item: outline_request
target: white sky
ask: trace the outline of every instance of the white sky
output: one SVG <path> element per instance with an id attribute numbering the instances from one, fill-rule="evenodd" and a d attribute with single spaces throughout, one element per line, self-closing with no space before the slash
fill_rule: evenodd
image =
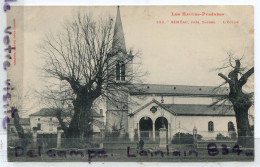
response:
<path id="1" fill-rule="evenodd" d="M 146 79 L 147 83 L 181 85 L 198 85 L 205 86 L 209 85 L 216 86 L 224 81 L 218 75 L 218 71 L 212 71 L 212 69 L 219 67 L 223 64 L 223 60 L 227 58 L 226 51 L 233 50 L 239 58 L 244 52 L 246 65 L 250 67 L 253 66 L 253 28 L 253 8 L 250 6 L 214 6 L 177 6 L 145 7 L 127 7 L 121 6 L 120 10 L 127 48 L 133 47 L 136 50 L 141 50 L 142 56 L 143 68 L 150 73 Z M 19 23 L 23 22 L 17 18 L 17 41 L 23 31 L 23 38 L 24 50 L 17 45 L 17 65 L 13 71 L 19 74 L 20 70 L 19 65 L 23 64 L 22 55 L 24 53 L 24 66 L 23 75 L 15 76 L 18 78 L 24 78 L 24 89 L 40 90 L 45 82 L 41 72 L 37 67 L 42 66 L 43 63 L 39 54 L 37 54 L 37 48 L 46 33 L 51 32 L 55 34 L 59 32 L 64 22 L 71 19 L 80 10 L 83 12 L 91 12 L 95 15 L 110 15 L 115 19 L 117 7 L 52 7 L 48 6 L 44 7 L 32 7 L 25 7 L 23 13 L 24 30 L 19 30 Z M 225 17 L 200 16 L 202 17 L 183 17 L 171 16 L 171 12 L 213 12 L 224 13 Z M 191 24 L 186 25 L 170 24 L 171 20 L 205 21 L 206 20 L 218 22 L 212 25 L 206 24 L 193 25 Z M 239 21 L 239 24 L 233 25 L 222 24 L 223 20 Z M 166 24 L 156 24 L 160 20 L 166 21 Z M 15 18 L 21 17 L 17 12 Z"/>
<path id="2" fill-rule="evenodd" d="M 211 70 L 222 65 L 222 61 L 227 57 L 226 51 L 232 50 L 235 51 L 237 56 L 241 56 L 245 52 L 246 59 L 251 59 L 251 61 L 246 61 L 251 67 L 253 64 L 253 34 L 248 33 L 253 30 L 253 17 L 247 17 L 253 13 L 250 7 L 246 8 L 240 7 L 220 7 L 216 8 L 212 7 L 201 7 L 199 8 L 189 7 L 121 7 L 121 15 L 127 48 L 133 47 L 136 50 L 141 50 L 143 66 L 150 74 L 147 78 L 149 83 L 167 84 L 198 85 L 218 85 L 222 80 L 217 76 L 217 72 Z M 42 65 L 38 55 L 36 54 L 37 46 L 43 38 L 43 35 L 49 32 L 57 33 L 65 21 L 71 18 L 79 9 L 76 7 L 26 7 L 24 14 L 24 43 L 25 65 L 24 74 L 26 85 L 33 85 L 33 81 L 38 77 L 36 66 Z M 163 20 L 167 22 L 171 20 L 213 20 L 218 21 L 227 20 L 240 21 L 239 25 L 226 25 L 222 24 L 208 25 L 186 25 L 156 24 L 156 20 Z M 225 13 L 225 17 L 176 17 L 171 16 L 171 12 L 221 12 Z M 107 8 L 96 7 L 91 9 L 81 7 L 80 11 L 92 11 L 94 15 L 109 13 L 114 18 L 116 14 L 116 7 L 105 7 Z"/>

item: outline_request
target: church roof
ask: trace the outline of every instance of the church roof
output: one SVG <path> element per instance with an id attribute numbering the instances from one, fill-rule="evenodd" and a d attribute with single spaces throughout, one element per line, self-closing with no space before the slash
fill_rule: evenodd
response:
<path id="1" fill-rule="evenodd" d="M 156 100 L 154 98 L 153 100 L 143 106 L 129 115 L 130 116 L 134 115 L 139 112 L 140 112 L 147 107 L 153 103 L 161 107 L 170 113 L 174 115 L 181 116 L 235 116 L 234 110 L 233 109 L 231 105 L 217 105 L 213 106 L 209 105 L 191 104 L 162 104 Z"/>
<path id="2" fill-rule="evenodd" d="M 228 105 L 222 106 L 217 105 L 215 106 L 206 105 L 190 104 L 164 104 L 165 107 L 170 110 L 175 112 L 178 116 L 186 116 L 184 115 L 191 116 L 235 116 L 235 113 L 232 107 L 233 106 Z"/>
<path id="3" fill-rule="evenodd" d="M 171 85 L 153 84 L 141 84 L 133 86 L 135 87 L 134 89 L 130 89 L 130 94 L 133 95 L 138 95 L 155 94 L 164 95 L 187 96 L 221 96 L 228 95 L 229 91 L 229 88 L 227 87 L 218 87 L 218 88 L 214 86 L 198 86 L 178 85 Z"/>
<path id="4" fill-rule="evenodd" d="M 119 6 L 118 5 L 116 20 L 114 29 L 114 33 L 112 46 L 112 50 L 116 52 L 118 51 L 122 51 L 122 52 L 126 53 L 126 47 L 124 35 L 122 23 L 121 19 Z"/>

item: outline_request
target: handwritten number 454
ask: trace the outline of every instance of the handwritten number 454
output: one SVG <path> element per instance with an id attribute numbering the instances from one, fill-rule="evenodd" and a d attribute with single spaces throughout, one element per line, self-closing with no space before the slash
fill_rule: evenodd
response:
<path id="1" fill-rule="evenodd" d="M 218 146 L 214 143 L 209 143 L 207 147 L 208 153 L 208 155 L 213 156 L 214 156 L 218 155 L 220 151 L 219 150 L 217 147 Z M 239 145 L 235 145 L 232 149 L 232 153 L 237 153 L 237 155 L 239 155 L 243 152 L 239 147 Z M 227 146 L 228 145 L 223 144 L 221 145 L 222 149 L 222 155 L 226 155 L 229 154 L 229 150 Z M 246 155 L 251 155 L 251 153 L 246 153 Z"/>

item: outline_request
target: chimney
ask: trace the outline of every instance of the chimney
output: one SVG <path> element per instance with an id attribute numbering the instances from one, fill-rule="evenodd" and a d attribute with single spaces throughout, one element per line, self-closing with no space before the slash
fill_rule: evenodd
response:
<path id="1" fill-rule="evenodd" d="M 104 116 L 103 115 L 103 109 L 100 109 L 100 115 Z"/>

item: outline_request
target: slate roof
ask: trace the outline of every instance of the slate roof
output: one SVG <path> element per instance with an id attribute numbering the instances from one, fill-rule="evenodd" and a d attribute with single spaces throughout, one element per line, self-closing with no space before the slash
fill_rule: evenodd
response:
<path id="1" fill-rule="evenodd" d="M 51 116 L 55 117 L 56 115 L 56 110 L 47 108 L 41 108 L 43 109 L 39 109 L 41 110 L 32 114 L 29 115 L 31 116 Z"/>
<path id="2" fill-rule="evenodd" d="M 133 95 L 141 95 L 150 94 L 169 95 L 182 96 L 186 95 L 193 96 L 219 96 L 228 95 L 229 91 L 229 88 L 227 87 L 223 87 L 217 88 L 214 86 L 198 86 L 178 85 L 171 85 L 151 84 L 141 84 L 137 85 L 137 84 L 131 89 L 130 87 L 130 94 Z"/>
<path id="3" fill-rule="evenodd" d="M 30 125 L 30 118 L 20 118 L 19 123 L 22 125 Z M 14 119 L 13 118 L 11 119 L 10 120 L 9 124 L 14 124 Z"/>
<path id="4" fill-rule="evenodd" d="M 221 106 L 217 105 L 213 106 L 208 105 L 192 104 L 162 104 L 156 100 L 154 98 L 152 101 L 146 104 L 129 115 L 130 116 L 135 114 L 141 111 L 153 103 L 163 108 L 170 113 L 174 115 L 181 116 L 235 116 L 235 113 L 232 107 L 233 106 L 227 105 Z"/>
<path id="5" fill-rule="evenodd" d="M 118 6 L 117 10 L 116 23 L 115 21 L 114 33 L 112 46 L 112 50 L 116 51 L 118 50 L 122 50 L 120 51 L 126 52 L 126 48 L 124 35 L 122 23 L 121 19 L 119 6 Z"/>
<path id="6" fill-rule="evenodd" d="M 176 114 L 180 116 L 180 115 L 199 116 L 235 116 L 235 113 L 231 105 L 220 106 L 216 105 L 216 106 L 205 105 L 191 104 L 164 104 L 165 107 L 170 110 L 175 112 Z"/>
<path id="7" fill-rule="evenodd" d="M 50 116 L 55 117 L 56 115 L 56 110 L 47 108 L 42 108 L 41 110 L 30 115 L 31 116 Z M 103 115 L 101 115 L 98 113 L 97 112 L 97 111 L 92 109 L 93 117 L 103 117 Z M 64 112 L 62 112 L 62 116 L 66 116 L 66 113 Z"/>

